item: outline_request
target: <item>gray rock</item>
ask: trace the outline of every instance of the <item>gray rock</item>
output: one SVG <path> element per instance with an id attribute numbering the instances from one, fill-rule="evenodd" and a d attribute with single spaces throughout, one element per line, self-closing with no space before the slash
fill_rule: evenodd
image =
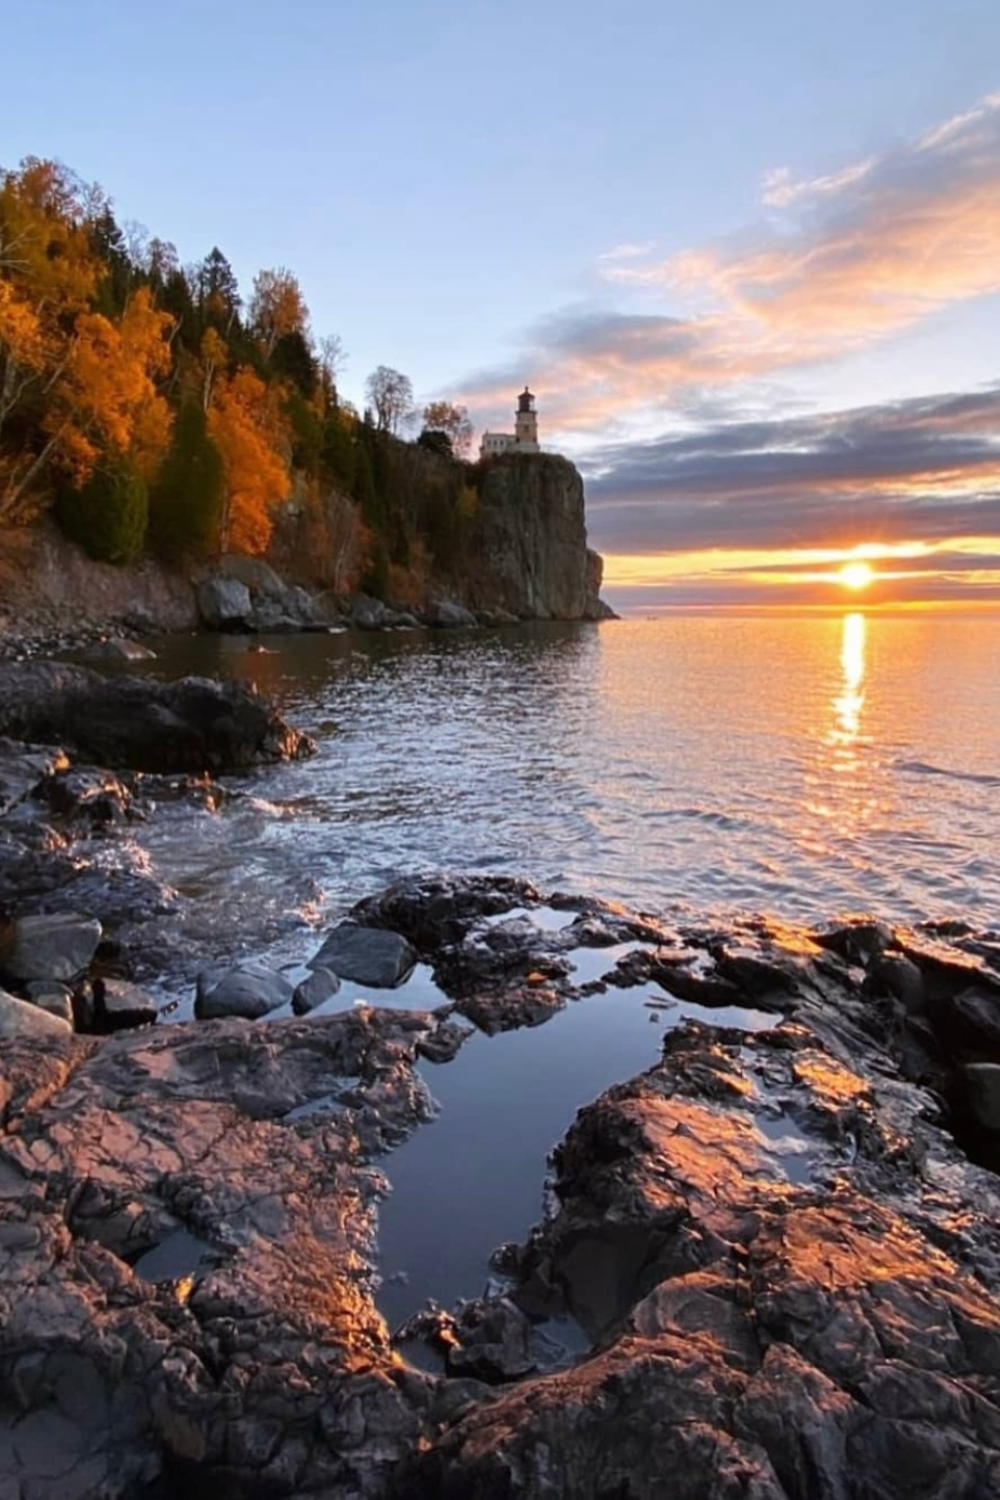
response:
<path id="1" fill-rule="evenodd" d="M 246 627 L 254 612 L 250 593 L 245 584 L 235 579 L 213 577 L 202 581 L 198 586 L 196 593 L 199 615 L 204 625 L 213 630 L 229 630 Z"/>
<path id="2" fill-rule="evenodd" d="M 33 980 L 72 981 L 88 969 L 102 936 L 102 927 L 99 921 L 71 913 L 27 916 L 16 919 L 0 943 L 0 969 L 13 983 L 24 984 Z"/>
<path id="3" fill-rule="evenodd" d="M 255 600 L 266 599 L 282 602 L 288 590 L 284 582 L 272 567 L 261 559 L 229 554 L 221 559 L 217 572 L 219 578 L 240 583 Z"/>
<path id="4" fill-rule="evenodd" d="M 113 637 L 92 647 L 87 653 L 88 657 L 101 661 L 113 662 L 118 661 L 130 662 L 156 659 L 156 653 L 140 643 L 124 637 Z"/>
<path id="5" fill-rule="evenodd" d="M 296 986 L 292 998 L 292 1007 L 295 1014 L 301 1016 L 313 1010 L 337 993 L 340 988 L 340 980 L 330 969 L 323 967 L 316 967 L 308 977 Z"/>
<path id="6" fill-rule="evenodd" d="M 349 616 L 351 624 L 360 629 L 370 630 L 390 628 L 392 622 L 392 611 L 382 602 L 360 593 L 352 602 Z"/>
<path id="7" fill-rule="evenodd" d="M 428 622 L 438 628 L 448 629 L 478 627 L 478 621 L 475 615 L 464 607 L 450 600 L 439 600 L 432 604 L 428 611 Z"/>
<path id="8" fill-rule="evenodd" d="M 968 1097 L 971 1110 L 978 1123 L 989 1131 L 1000 1131 L 1000 1064 L 981 1062 L 966 1064 L 963 1071 L 968 1090 Z"/>
<path id="9" fill-rule="evenodd" d="M 417 962 L 418 954 L 406 939 L 395 932 L 384 929 L 360 926 L 352 922 L 343 922 L 329 934 L 321 948 L 308 964 L 310 968 L 329 968 L 341 977 L 377 988 L 393 988 L 403 980 Z"/>
<path id="10" fill-rule="evenodd" d="M 112 1032 L 154 1023 L 158 1016 L 158 1007 L 156 1002 L 147 992 L 136 985 L 126 981 L 111 978 L 94 980 L 95 1016 L 101 1021 L 101 1031 Z"/>
<path id="11" fill-rule="evenodd" d="M 31 981 L 25 987 L 25 995 L 30 1002 L 49 1014 L 57 1017 L 71 1026 L 73 1025 L 73 1009 L 71 992 L 68 987 L 53 981 Z"/>
<path id="12" fill-rule="evenodd" d="M 195 1015 L 199 1020 L 237 1016 L 249 1019 L 258 1019 L 290 1001 L 295 989 L 284 976 L 257 963 L 249 962 L 238 966 L 220 976 L 216 973 L 198 975 Z"/>
<path id="13" fill-rule="evenodd" d="M 73 1030 L 69 1022 L 28 1001 L 21 1000 L 0 989 L 0 1039 L 6 1041 L 28 1039 L 47 1039 L 69 1036 Z"/>

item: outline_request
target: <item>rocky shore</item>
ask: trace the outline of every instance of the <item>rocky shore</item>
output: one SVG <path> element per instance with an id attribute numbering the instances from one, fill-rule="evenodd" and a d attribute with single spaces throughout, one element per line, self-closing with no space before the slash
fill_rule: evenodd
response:
<path id="1" fill-rule="evenodd" d="M 198 978 L 191 1022 L 172 1023 L 130 973 L 143 952 L 143 914 L 169 912 L 172 895 L 149 871 L 115 862 L 131 820 L 155 815 L 164 796 L 196 800 L 225 795 L 207 774 L 308 753 L 309 743 L 252 694 L 212 684 L 157 684 L 38 663 L 3 668 L 0 677 L 0 1246 L 0 1497 L 22 1500 L 326 1497 L 330 1500 L 581 1500 L 689 1500 L 981 1500 L 1000 1491 L 1000 977 L 1000 935 L 951 924 L 903 930 L 866 917 L 808 929 L 759 918 L 709 926 L 500 878 L 428 877 L 391 886 L 318 935 L 309 963 L 292 975 L 263 956 L 206 969 Z M 436 1117 L 435 1079 L 465 1067 L 474 1042 L 521 1030 L 531 1046 L 597 1004 L 644 1021 L 652 1064 L 587 1097 L 553 1152 L 545 1215 L 496 1246 L 479 1297 L 421 1309 L 391 1328 L 380 1311 L 379 1215 L 399 1147 Z M 408 1008 L 399 998 L 415 964 L 433 976 L 435 1003 Z M 572 1349 L 546 1336 L 555 1321 L 579 1331 Z M 563 1086 L 582 1061 L 569 1045 L 559 1063 Z M 528 1107 L 511 1076 L 509 1118 Z"/>

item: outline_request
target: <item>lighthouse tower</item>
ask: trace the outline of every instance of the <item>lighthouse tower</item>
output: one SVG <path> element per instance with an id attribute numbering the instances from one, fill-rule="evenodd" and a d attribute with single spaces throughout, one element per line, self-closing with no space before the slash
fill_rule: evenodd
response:
<path id="1" fill-rule="evenodd" d="M 517 451 L 539 453 L 537 413 L 535 407 L 535 398 L 526 385 L 524 390 L 518 398 L 518 404 L 515 416 L 515 447 Z"/>

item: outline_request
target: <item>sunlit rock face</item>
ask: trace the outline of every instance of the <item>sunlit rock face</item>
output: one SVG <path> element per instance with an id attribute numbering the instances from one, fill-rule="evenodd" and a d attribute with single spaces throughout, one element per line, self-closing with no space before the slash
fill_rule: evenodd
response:
<path id="1" fill-rule="evenodd" d="M 456 1007 L 484 1031 L 558 1027 L 599 989 L 609 1004 L 651 1004 L 654 1065 L 583 1105 L 554 1154 L 551 1211 L 522 1244 L 505 1248 L 503 1290 L 433 1320 L 449 1352 L 438 1375 L 405 1364 L 375 1306 L 376 1206 L 395 1147 L 435 1113 L 417 1058 L 460 1069 L 471 1031 L 448 1012 L 364 1007 L 301 1019 L 203 1021 L 99 1039 L 58 1031 L 5 1042 L 0 1070 L 0 1472 L 26 1495 L 133 1497 L 408 1497 L 751 1500 L 981 1500 L 1000 1491 L 1000 1191 L 994 1173 L 970 1163 L 954 1140 L 966 1068 L 987 1065 L 999 975 L 995 940 L 967 932 L 901 933 L 868 921 L 813 932 L 758 920 L 708 928 L 565 895 L 547 898 L 523 881 L 439 878 L 401 884 L 353 909 L 352 922 L 407 939 Z M 571 1367 L 541 1372 L 528 1332 L 532 1321 L 566 1311 L 591 1343 Z M 674 1017 L 673 1005 L 740 1025 Z"/>
<path id="2" fill-rule="evenodd" d="M 579 471 L 567 460 L 554 455 L 509 454 L 488 463 L 481 482 L 467 577 L 461 580 L 466 604 L 477 610 L 499 609 L 524 619 L 596 619 L 607 613 L 599 599 L 602 567 L 598 555 L 587 550 L 583 484 Z"/>

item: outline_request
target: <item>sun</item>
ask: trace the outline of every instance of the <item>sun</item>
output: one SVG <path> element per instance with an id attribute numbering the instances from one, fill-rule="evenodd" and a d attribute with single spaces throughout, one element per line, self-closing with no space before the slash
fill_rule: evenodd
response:
<path id="1" fill-rule="evenodd" d="M 852 591 L 859 591 L 868 587 L 874 580 L 876 576 L 875 571 L 867 561 L 861 560 L 845 562 L 839 571 L 838 580 L 846 588 Z"/>

